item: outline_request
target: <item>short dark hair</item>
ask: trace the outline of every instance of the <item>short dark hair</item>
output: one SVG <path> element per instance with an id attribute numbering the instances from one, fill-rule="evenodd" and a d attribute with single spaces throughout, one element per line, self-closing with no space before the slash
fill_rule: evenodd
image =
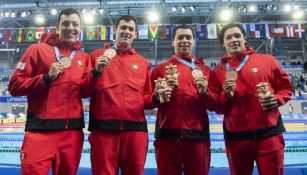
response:
<path id="1" fill-rule="evenodd" d="M 62 15 L 66 15 L 67 16 L 73 14 L 75 14 L 79 16 L 80 20 L 81 23 L 81 18 L 80 13 L 75 9 L 71 8 L 67 8 L 62 10 L 61 11 L 58 16 L 58 22 L 57 20 L 58 25 L 60 21 Z"/>
<path id="2" fill-rule="evenodd" d="M 176 26 L 172 32 L 172 40 L 174 40 L 176 35 L 176 31 L 179 29 L 190 29 L 192 31 L 193 39 L 195 35 L 195 33 L 194 29 L 190 26 L 185 24 L 181 24 L 177 26 Z"/>
<path id="3" fill-rule="evenodd" d="M 236 27 L 239 28 L 239 29 L 242 33 L 244 38 L 246 37 L 246 32 L 242 25 L 241 24 L 231 23 L 226 25 L 225 25 L 220 32 L 220 33 L 218 38 L 221 45 L 225 44 L 224 43 L 224 37 L 225 33 L 228 29 Z"/>
<path id="4" fill-rule="evenodd" d="M 122 16 L 116 21 L 115 26 L 115 30 L 116 30 L 121 20 L 127 21 L 127 22 L 131 21 L 131 20 L 135 22 L 136 32 L 137 34 L 138 32 L 138 28 L 137 21 L 135 17 L 131 15 L 124 15 Z"/>

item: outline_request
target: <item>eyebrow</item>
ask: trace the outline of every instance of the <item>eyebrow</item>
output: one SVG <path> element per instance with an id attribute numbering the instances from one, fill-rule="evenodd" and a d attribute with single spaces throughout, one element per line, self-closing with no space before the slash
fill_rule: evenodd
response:
<path id="1" fill-rule="evenodd" d="M 192 37 L 192 35 L 188 34 L 185 35 L 183 34 L 181 35 L 177 35 L 177 37 L 184 37 L 188 36 Z"/>

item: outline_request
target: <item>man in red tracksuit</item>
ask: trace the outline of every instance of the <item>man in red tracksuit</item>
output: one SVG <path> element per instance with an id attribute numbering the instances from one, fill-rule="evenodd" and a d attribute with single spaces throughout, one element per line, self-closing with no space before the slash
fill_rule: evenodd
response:
<path id="1" fill-rule="evenodd" d="M 47 175 L 52 166 L 53 175 L 76 175 L 82 152 L 84 123 L 81 97 L 87 95 L 87 90 L 96 84 L 98 79 L 95 76 L 99 77 L 102 63 L 97 64 L 95 69 L 91 72 L 87 70 L 89 55 L 80 51 L 81 44 L 78 40 L 81 30 L 81 19 L 78 11 L 71 9 L 65 9 L 60 12 L 58 19 L 58 28 L 61 34 L 44 34 L 42 37 L 42 43 L 31 45 L 25 52 L 21 58 L 14 73 L 11 78 L 9 84 L 9 90 L 12 96 L 27 96 L 28 104 L 27 119 L 25 128 L 26 132 L 20 152 L 21 164 L 21 175 Z"/>
<path id="2" fill-rule="evenodd" d="M 246 34 L 241 24 L 229 24 L 223 27 L 219 36 L 219 41 L 225 47 L 227 54 L 221 58 L 221 65 L 216 68 L 215 73 L 217 78 L 217 82 L 213 82 L 214 90 L 220 94 L 219 99 L 222 111 L 224 114 L 224 133 L 227 155 L 231 172 L 232 175 L 251 175 L 253 171 L 254 161 L 255 161 L 260 175 L 282 175 L 284 162 L 284 140 L 282 134 L 285 130 L 278 107 L 285 104 L 291 97 L 291 84 L 288 75 L 282 70 L 277 61 L 273 56 L 265 54 L 256 54 L 251 47 L 246 46 Z M 266 83 L 268 90 L 262 91 L 257 90 L 257 84 Z"/>
<path id="3" fill-rule="evenodd" d="M 208 115 L 206 109 L 215 110 L 215 103 L 211 99 L 207 90 L 209 76 L 211 71 L 204 63 L 201 59 L 192 54 L 193 48 L 195 43 L 194 32 L 190 26 L 184 25 L 179 25 L 172 31 L 172 44 L 175 50 L 175 54 L 170 57 L 168 61 L 158 65 L 154 68 L 151 74 L 151 78 L 152 86 L 155 86 L 155 80 L 165 78 L 167 87 L 160 89 L 155 88 L 155 98 L 158 108 L 155 136 L 156 139 L 154 143 L 157 163 L 158 175 L 178 175 L 183 173 L 190 175 L 208 175 L 210 163 L 210 148 L 209 125 Z M 178 75 L 178 79 L 168 79 L 166 67 L 169 67 L 170 65 L 177 66 Z M 159 97 L 165 95 L 170 97 L 169 101 L 161 102 Z M 201 73 L 199 77 L 193 77 L 195 72 Z"/>
<path id="4" fill-rule="evenodd" d="M 150 66 L 146 59 L 141 56 L 131 45 L 133 41 L 137 36 L 137 23 L 135 18 L 129 15 L 125 15 L 118 19 L 115 25 L 115 29 L 116 39 L 114 44 L 105 44 L 104 48 L 97 49 L 91 53 L 91 59 L 94 60 L 98 58 L 103 60 L 104 66 L 102 72 L 102 77 L 91 94 L 89 131 L 91 131 L 89 138 L 91 149 L 91 161 L 92 171 L 94 175 L 117 175 L 120 168 L 123 175 L 143 175 L 148 143 L 147 125 L 143 109 L 149 105 L 152 97 L 151 92 L 150 75 Z"/>

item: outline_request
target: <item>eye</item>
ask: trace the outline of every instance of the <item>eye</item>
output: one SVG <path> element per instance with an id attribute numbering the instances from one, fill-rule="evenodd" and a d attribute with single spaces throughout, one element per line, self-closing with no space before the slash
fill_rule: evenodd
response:
<path id="1" fill-rule="evenodd" d="M 236 38 L 240 38 L 241 36 L 241 34 L 237 33 L 235 33 L 234 36 Z"/>
<path id="2" fill-rule="evenodd" d="M 178 36 L 177 39 L 179 40 L 183 40 L 184 37 L 182 36 Z"/>
<path id="3" fill-rule="evenodd" d="M 192 38 L 192 36 L 191 35 L 187 35 L 186 38 L 187 40 L 191 40 Z"/>
<path id="4" fill-rule="evenodd" d="M 72 23 L 74 27 L 79 27 L 81 25 L 77 22 L 74 22 Z"/>
<path id="5" fill-rule="evenodd" d="M 71 22 L 65 21 L 64 21 L 60 24 L 64 27 L 69 27 L 70 23 Z"/>
<path id="6" fill-rule="evenodd" d="M 227 40 L 229 40 L 233 37 L 231 35 L 227 35 L 225 38 Z"/>
<path id="7" fill-rule="evenodd" d="M 126 30 L 128 28 L 125 26 L 121 26 L 122 31 L 123 30 Z"/>
<path id="8" fill-rule="evenodd" d="M 133 32 L 134 30 L 134 28 L 133 27 L 129 27 L 129 31 Z"/>

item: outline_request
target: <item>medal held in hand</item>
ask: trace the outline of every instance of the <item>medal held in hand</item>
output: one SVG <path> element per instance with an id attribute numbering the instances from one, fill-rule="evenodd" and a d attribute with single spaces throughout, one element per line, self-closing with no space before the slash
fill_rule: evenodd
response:
<path id="1" fill-rule="evenodd" d="M 109 58 L 110 59 L 111 59 L 116 56 L 116 50 L 112 48 L 109 48 L 105 50 L 104 55 L 105 56 Z"/>
<path id="2" fill-rule="evenodd" d="M 237 72 L 232 70 L 233 71 L 228 71 L 226 74 L 226 79 L 236 80 L 238 75 Z"/>
<path id="3" fill-rule="evenodd" d="M 194 79 L 199 78 L 200 78 L 204 77 L 203 72 L 199 69 L 197 68 L 193 70 L 191 74 L 192 74 L 192 76 Z"/>
<path id="4" fill-rule="evenodd" d="M 69 68 L 71 64 L 71 62 L 70 58 L 63 56 L 65 57 L 61 57 L 60 59 L 60 63 L 65 67 L 63 68 Z"/>

